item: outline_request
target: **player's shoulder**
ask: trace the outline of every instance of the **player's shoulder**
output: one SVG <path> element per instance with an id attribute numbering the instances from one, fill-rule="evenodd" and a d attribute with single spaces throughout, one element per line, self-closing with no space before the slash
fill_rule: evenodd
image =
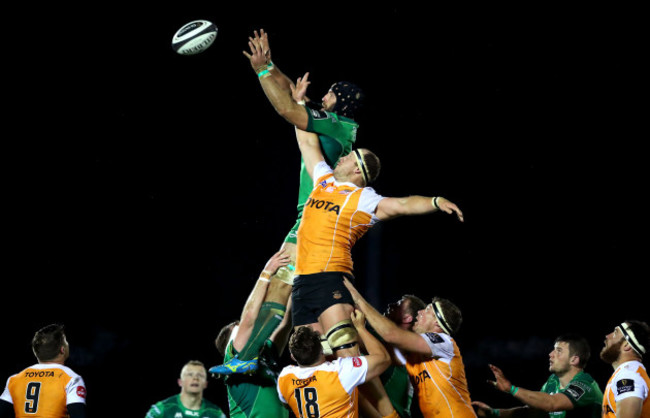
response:
<path id="1" fill-rule="evenodd" d="M 616 374 L 615 379 L 619 380 L 622 379 L 640 377 L 647 374 L 645 367 L 642 362 L 636 361 L 629 361 L 619 366 L 619 370 Z"/>

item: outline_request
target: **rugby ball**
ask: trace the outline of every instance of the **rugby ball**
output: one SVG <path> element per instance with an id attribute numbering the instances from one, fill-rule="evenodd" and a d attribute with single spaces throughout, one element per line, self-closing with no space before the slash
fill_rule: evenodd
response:
<path id="1" fill-rule="evenodd" d="M 171 45 L 174 51 L 182 55 L 194 55 L 205 51 L 214 41 L 217 35 L 218 28 L 212 22 L 205 20 L 195 20 L 184 25 L 174 34 Z"/>

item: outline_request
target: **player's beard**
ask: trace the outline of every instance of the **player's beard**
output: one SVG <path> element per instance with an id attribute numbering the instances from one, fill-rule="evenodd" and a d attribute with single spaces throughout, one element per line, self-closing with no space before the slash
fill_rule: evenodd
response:
<path id="1" fill-rule="evenodd" d="M 609 346 L 606 346 L 601 350 L 600 357 L 602 360 L 609 364 L 612 364 L 618 360 L 620 352 L 620 349 L 624 341 L 623 339 L 617 343 L 613 344 Z"/>

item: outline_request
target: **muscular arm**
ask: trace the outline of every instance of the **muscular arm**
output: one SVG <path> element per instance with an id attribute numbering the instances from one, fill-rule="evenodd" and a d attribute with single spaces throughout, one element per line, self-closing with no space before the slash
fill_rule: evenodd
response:
<path id="1" fill-rule="evenodd" d="M 305 107 L 296 103 L 292 96 L 292 83 L 281 71 L 274 66 L 266 75 L 260 74 L 259 80 L 263 90 L 269 101 L 279 115 L 298 128 L 303 130 L 307 129 L 309 118 Z M 262 68 L 267 65 L 270 58 L 270 52 L 268 49 L 268 39 L 263 31 L 261 37 L 255 31 L 255 38 L 249 38 L 249 43 L 250 53 L 244 51 L 244 55 L 250 60 L 251 66 L 255 69 Z"/>
<path id="2" fill-rule="evenodd" d="M 262 304 L 264 301 L 269 285 L 268 279 L 275 273 L 280 266 L 288 264 L 289 260 L 289 255 L 285 253 L 281 250 L 273 255 L 266 264 L 264 269 L 260 275 L 260 280 L 258 279 L 245 304 L 240 319 L 239 330 L 233 342 L 234 347 L 238 352 L 244 347 L 250 336 Z"/>
<path id="3" fill-rule="evenodd" d="M 344 277 L 344 283 L 350 292 L 357 307 L 363 313 L 370 324 L 381 337 L 386 342 L 393 345 L 402 350 L 410 352 L 431 355 L 431 349 L 420 335 L 414 332 L 402 329 L 393 322 L 380 313 L 364 299 L 348 279 Z"/>
<path id="4" fill-rule="evenodd" d="M 299 129 L 306 130 L 308 125 L 309 119 L 306 108 L 293 100 L 292 93 L 283 89 L 274 77 L 266 77 L 260 79 L 260 83 L 269 101 L 279 115 Z"/>
<path id="5" fill-rule="evenodd" d="M 573 410 L 574 406 L 569 397 L 561 393 L 551 395 L 540 391 L 531 391 L 520 387 L 514 397 L 529 406 L 547 412 L 551 412 Z"/>
<path id="6" fill-rule="evenodd" d="M 440 209 L 436 208 L 432 201 L 433 197 L 417 196 L 409 196 L 400 198 L 388 197 L 381 200 L 377 206 L 376 215 L 380 220 L 386 220 L 401 216 L 416 215 L 421 215 L 435 212 L 441 210 L 448 214 L 455 213 L 461 222 L 464 221 L 463 215 L 459 208 L 453 203 L 442 197 L 437 198 L 436 203 Z"/>
<path id="7" fill-rule="evenodd" d="M 639 418 L 641 415 L 643 404 L 643 399 L 636 397 L 629 397 L 617 402 L 616 408 L 616 414 L 617 418 Z"/>
<path id="8" fill-rule="evenodd" d="M 523 388 L 518 388 L 514 397 L 523 403 L 533 408 L 548 412 L 565 411 L 574 409 L 574 405 L 567 395 L 559 393 L 553 395 L 538 391 L 533 391 Z M 513 386 L 511 382 L 506 378 L 502 370 L 496 366 L 490 364 L 489 366 L 496 380 L 493 383 L 495 388 L 504 392 L 509 392 Z"/>
<path id="9" fill-rule="evenodd" d="M 298 144 L 304 163 L 309 175 L 313 178 L 313 171 L 315 166 L 320 162 L 324 160 L 324 157 L 321 150 L 318 135 L 298 129 L 296 129 L 296 136 Z"/>
<path id="10" fill-rule="evenodd" d="M 369 332 L 365 326 L 365 316 L 360 310 L 356 310 L 351 313 L 351 317 L 359 336 L 367 351 L 368 370 L 366 376 L 366 381 L 369 381 L 378 376 L 382 373 L 389 367 L 391 360 L 390 356 L 384 345 Z"/>

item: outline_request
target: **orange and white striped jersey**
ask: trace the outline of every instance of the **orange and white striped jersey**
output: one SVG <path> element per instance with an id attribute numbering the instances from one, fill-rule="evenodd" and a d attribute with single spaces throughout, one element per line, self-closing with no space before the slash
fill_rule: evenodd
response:
<path id="1" fill-rule="evenodd" d="M 6 386 L 0 398 L 13 405 L 16 418 L 33 417 L 43 417 L 62 418 L 68 416 L 67 405 L 74 403 L 86 403 L 86 390 L 83 378 L 66 366 L 54 363 L 45 363 L 34 365 L 8 378 Z"/>
<path id="2" fill-rule="evenodd" d="M 374 214 L 379 201 L 383 198 L 370 187 L 359 187 L 351 183 L 335 181 L 333 171 L 324 160 L 315 166 L 313 174 L 315 186 L 305 204 L 300 226 L 298 230 L 296 268 L 296 274 L 301 275 L 335 271 L 352 273 L 353 267 L 351 250 L 358 239 L 364 235 L 371 226 L 379 220 Z"/>
<path id="3" fill-rule="evenodd" d="M 650 418 L 650 397 L 649 395 L 650 381 L 647 371 L 642 363 L 638 361 L 628 361 L 618 366 L 609 380 L 606 386 L 603 399 L 603 418 L 616 418 L 617 402 L 630 397 L 642 398 L 643 403 L 641 414 L 641 418 Z"/>
<path id="4" fill-rule="evenodd" d="M 354 418 L 359 416 L 358 411 L 358 391 L 357 386 L 365 382 L 368 369 L 368 363 L 366 357 L 345 357 L 326 362 L 314 367 L 286 366 L 279 375 L 277 386 L 279 397 L 282 402 L 289 405 L 296 417 L 300 418 L 315 417 L 327 418 L 342 417 Z"/>
<path id="5" fill-rule="evenodd" d="M 410 353 L 407 357 L 406 367 L 411 378 L 414 389 L 418 397 L 420 410 L 425 418 L 435 417 L 440 418 L 458 418 L 477 417 L 472 407 L 463 361 L 457 345 L 449 335 L 442 333 L 420 333 L 431 349 L 431 356 Z"/>

